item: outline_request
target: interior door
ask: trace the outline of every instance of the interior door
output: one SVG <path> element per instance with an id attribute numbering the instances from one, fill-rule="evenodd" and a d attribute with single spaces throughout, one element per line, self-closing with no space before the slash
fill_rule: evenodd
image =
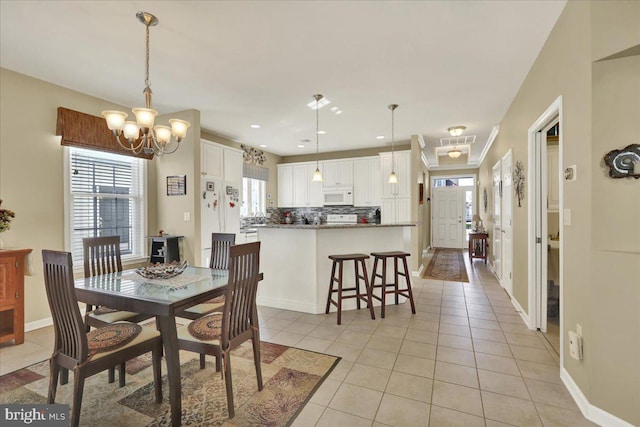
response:
<path id="1" fill-rule="evenodd" d="M 501 284 L 511 297 L 513 293 L 513 279 L 512 281 L 513 260 L 513 184 L 512 174 L 513 166 L 512 153 L 510 149 L 501 161 L 502 189 L 502 208 L 501 217 L 502 249 L 501 253 L 502 257 L 502 267 Z"/>
<path id="2" fill-rule="evenodd" d="M 463 193 L 459 187 L 437 187 L 433 189 L 434 205 L 433 219 L 434 241 L 434 246 L 442 248 L 462 248 L 463 225 Z"/>
<path id="3" fill-rule="evenodd" d="M 494 273 L 499 280 L 501 279 L 502 271 L 502 225 L 501 221 L 502 199 L 502 184 L 501 163 L 499 160 L 493 167 L 492 171 L 493 187 L 493 235 L 492 233 L 493 241 L 493 265 Z"/>

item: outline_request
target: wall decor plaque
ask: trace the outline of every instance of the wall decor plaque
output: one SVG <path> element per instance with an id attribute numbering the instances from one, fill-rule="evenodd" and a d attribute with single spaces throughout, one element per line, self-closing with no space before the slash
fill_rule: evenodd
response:
<path id="1" fill-rule="evenodd" d="M 167 176 L 167 196 L 171 196 L 186 195 L 186 175 L 182 175 L 178 176 Z"/>
<path id="2" fill-rule="evenodd" d="M 624 148 L 610 151 L 604 157 L 604 162 L 609 168 L 609 176 L 612 178 L 624 178 L 626 177 L 638 179 L 640 178 L 640 144 L 630 144 Z"/>

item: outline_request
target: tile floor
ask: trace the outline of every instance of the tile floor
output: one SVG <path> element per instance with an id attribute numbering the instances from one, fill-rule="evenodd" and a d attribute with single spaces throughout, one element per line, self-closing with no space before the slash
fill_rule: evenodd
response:
<path id="1" fill-rule="evenodd" d="M 469 271 L 470 283 L 412 278 L 417 313 L 412 315 L 408 304 L 387 307 L 386 319 L 370 320 L 367 310 L 343 312 L 343 324 L 337 327 L 335 314 L 314 315 L 264 307 L 259 308 L 262 338 L 267 341 L 340 356 L 342 360 L 314 395 L 295 421 L 293 426 L 433 426 L 595 426 L 584 418 L 560 380 L 557 355 L 539 334 L 526 328 L 505 293 L 484 265 L 477 261 Z M 48 358 L 51 352 L 53 339 L 51 327 L 27 333 L 25 344 L 18 346 L 0 345 L 0 375 Z"/>

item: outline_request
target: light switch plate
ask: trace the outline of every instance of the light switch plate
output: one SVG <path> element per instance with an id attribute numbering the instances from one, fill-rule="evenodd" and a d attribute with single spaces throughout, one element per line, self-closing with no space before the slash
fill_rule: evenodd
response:
<path id="1" fill-rule="evenodd" d="M 184 212 L 183 215 L 184 221 L 187 222 L 191 220 L 191 216 L 190 212 Z"/>
<path id="2" fill-rule="evenodd" d="M 571 226 L 571 210 L 569 209 L 564 209 L 563 212 L 563 224 L 566 226 Z"/>
<path id="3" fill-rule="evenodd" d="M 582 343 L 582 337 L 577 334 L 576 332 L 572 331 L 568 331 L 570 356 L 576 360 L 582 360 L 583 356 Z"/>

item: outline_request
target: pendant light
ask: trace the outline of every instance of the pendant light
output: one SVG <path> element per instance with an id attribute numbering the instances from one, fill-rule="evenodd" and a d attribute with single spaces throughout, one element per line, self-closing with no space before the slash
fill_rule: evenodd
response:
<path id="1" fill-rule="evenodd" d="M 387 107 L 391 110 L 392 116 L 392 170 L 388 179 L 388 183 L 393 184 L 397 184 L 398 180 L 397 176 L 394 171 L 395 167 L 395 162 L 394 145 L 395 141 L 394 132 L 394 112 L 398 105 L 396 104 L 391 104 Z"/>
<path id="2" fill-rule="evenodd" d="M 319 101 L 323 99 L 323 95 L 319 94 L 315 94 L 313 97 L 316 102 L 316 165 L 317 167 L 312 179 L 313 182 L 322 182 L 323 180 L 322 175 L 319 168 L 319 108 Z"/>

